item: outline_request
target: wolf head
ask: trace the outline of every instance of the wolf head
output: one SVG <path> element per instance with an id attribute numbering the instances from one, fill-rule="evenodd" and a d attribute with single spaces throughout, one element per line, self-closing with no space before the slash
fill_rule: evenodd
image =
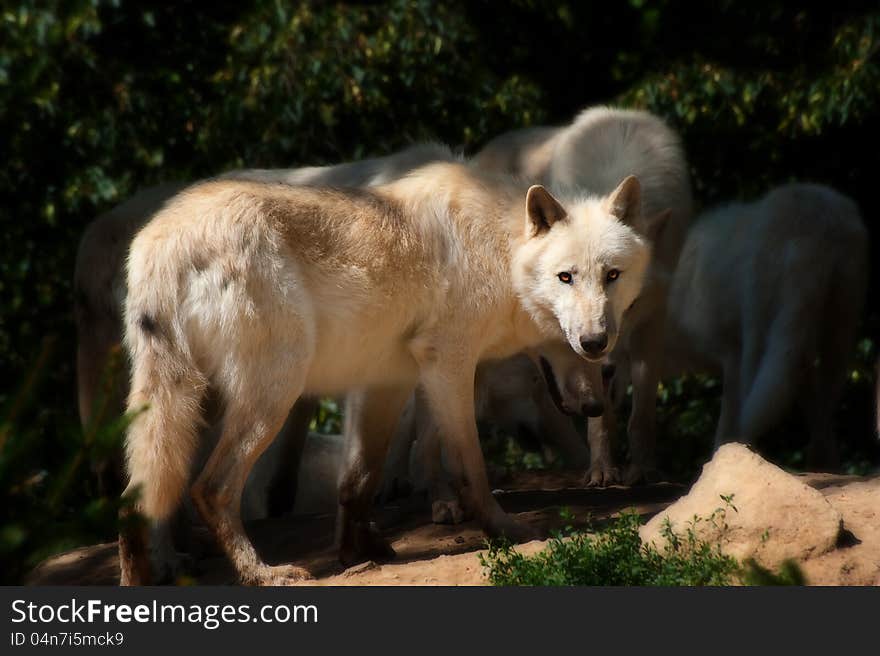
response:
<path id="1" fill-rule="evenodd" d="M 514 256 L 514 283 L 523 305 L 548 339 L 560 336 L 582 357 L 592 361 L 599 361 L 614 348 L 619 334 L 621 317 L 639 295 L 650 258 L 650 244 L 669 212 L 646 219 L 642 217 L 639 181 L 631 175 L 606 197 L 583 199 L 563 205 L 542 186 L 535 185 L 528 190 L 526 201 L 525 238 Z"/>
<path id="2" fill-rule="evenodd" d="M 600 365 L 588 362 L 574 353 L 567 343 L 557 340 L 547 342 L 535 349 L 530 349 L 527 353 L 539 368 L 551 398 L 558 410 L 569 415 L 581 415 L 587 417 L 597 417 L 602 415 L 605 409 Z"/>

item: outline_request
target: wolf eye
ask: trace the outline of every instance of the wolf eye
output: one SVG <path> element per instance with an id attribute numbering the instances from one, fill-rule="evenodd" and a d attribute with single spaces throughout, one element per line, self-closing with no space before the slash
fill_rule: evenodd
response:
<path id="1" fill-rule="evenodd" d="M 571 285 L 573 282 L 573 277 L 571 273 L 567 272 L 561 272 L 557 274 L 558 279 L 563 283 Z"/>
<path id="2" fill-rule="evenodd" d="M 616 280 L 620 277 L 621 273 L 618 269 L 610 269 L 606 274 L 606 282 L 612 282 Z"/>

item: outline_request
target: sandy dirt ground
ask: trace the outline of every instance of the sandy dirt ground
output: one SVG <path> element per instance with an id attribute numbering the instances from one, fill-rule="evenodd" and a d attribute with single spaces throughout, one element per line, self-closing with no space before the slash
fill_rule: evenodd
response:
<path id="1" fill-rule="evenodd" d="M 453 526 L 432 524 L 426 504 L 414 499 L 404 503 L 388 506 L 377 514 L 377 522 L 397 553 L 395 560 L 384 564 L 366 563 L 344 571 L 332 547 L 333 516 L 328 515 L 274 519 L 256 522 L 247 527 L 252 539 L 263 557 L 270 563 L 293 562 L 308 568 L 316 578 L 309 584 L 322 585 L 487 585 L 477 554 L 484 546 L 484 536 L 474 521 Z M 582 472 L 522 473 L 499 483 L 498 498 L 504 508 L 535 527 L 544 536 L 565 525 L 599 526 L 624 509 L 634 508 L 646 520 L 688 491 L 684 486 L 665 484 L 628 488 L 582 489 Z M 806 473 L 800 478 L 822 492 L 843 517 L 845 530 L 838 549 L 802 563 L 809 583 L 821 585 L 880 585 L 880 475 L 866 478 Z M 85 547 L 50 558 L 33 571 L 26 582 L 33 585 L 113 585 L 119 580 L 116 542 Z M 194 577 L 188 582 L 202 584 L 235 584 L 232 568 L 213 545 L 204 529 L 193 529 Z M 544 547 L 543 540 L 521 545 L 521 549 L 531 554 Z M 561 518 L 560 509 L 568 508 L 575 520 Z"/>

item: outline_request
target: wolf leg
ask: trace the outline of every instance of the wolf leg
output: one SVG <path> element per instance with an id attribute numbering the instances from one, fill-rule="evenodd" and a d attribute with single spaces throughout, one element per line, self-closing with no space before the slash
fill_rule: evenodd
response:
<path id="1" fill-rule="evenodd" d="M 351 392 L 346 398 L 345 437 L 346 441 L 343 467 L 339 479 L 339 507 L 336 539 L 340 560 L 346 567 L 370 559 L 386 559 L 394 556 L 393 549 L 382 540 L 369 518 L 375 493 L 379 486 L 390 439 L 412 390 L 410 386 L 369 388 Z"/>
<path id="2" fill-rule="evenodd" d="M 659 383 L 663 349 L 664 331 L 662 318 L 665 314 L 665 309 L 660 309 L 654 318 L 647 320 L 635 328 L 630 340 L 631 349 L 631 371 L 633 391 L 632 408 L 628 428 L 630 463 L 624 476 L 624 482 L 629 485 L 642 481 L 651 482 L 657 478 L 655 447 L 656 439 L 656 410 L 657 388 Z"/>
<path id="3" fill-rule="evenodd" d="M 204 468 L 192 488 L 192 495 L 199 512 L 234 566 L 242 583 L 262 585 L 281 585 L 311 577 L 306 570 L 292 565 L 270 566 L 263 562 L 246 535 L 240 513 L 242 492 L 250 470 L 281 429 L 291 407 L 302 389 L 302 381 L 291 381 L 282 372 L 280 367 L 276 368 L 278 380 L 272 382 L 271 367 L 263 367 L 250 373 L 259 373 L 263 382 L 261 389 L 272 391 L 285 390 L 284 398 L 260 399 L 259 390 L 252 390 L 254 397 L 246 399 L 231 398 L 224 414 L 222 433 Z"/>
<path id="4" fill-rule="evenodd" d="M 433 420 L 427 401 L 423 400 L 419 408 L 418 427 L 418 455 L 421 460 L 425 479 L 428 483 L 429 497 L 431 501 L 432 521 L 437 524 L 459 524 L 469 517 L 470 513 L 466 509 L 467 500 L 462 496 L 461 482 L 465 480 L 465 475 L 461 468 L 461 460 L 448 453 L 444 448 L 437 423 Z"/>
<path id="5" fill-rule="evenodd" d="M 448 357 L 440 357 L 422 365 L 421 380 L 433 419 L 436 423 L 452 472 L 461 471 L 464 479 L 461 488 L 463 495 L 488 534 L 494 536 L 503 535 L 512 540 L 517 541 L 534 538 L 534 530 L 506 514 L 490 492 L 485 464 L 480 447 L 474 409 L 474 376 L 476 363 L 472 361 L 461 361 Z"/>
<path id="6" fill-rule="evenodd" d="M 606 405 L 602 417 L 588 419 L 588 438 L 590 454 L 590 466 L 585 483 L 589 486 L 602 487 L 620 482 L 620 473 L 614 462 L 611 448 L 617 425 L 616 415 L 612 405 L 609 401 Z"/>
<path id="7" fill-rule="evenodd" d="M 402 496 L 407 496 L 412 491 L 418 489 L 417 473 L 411 467 L 415 441 L 417 436 L 416 425 L 416 407 L 418 391 L 410 397 L 405 406 L 393 434 L 383 473 L 379 499 L 380 503 L 385 503 Z"/>
<path id="8" fill-rule="evenodd" d="M 801 382 L 797 366 L 804 354 L 798 333 L 802 328 L 796 328 L 778 316 L 770 330 L 762 356 L 759 361 L 755 376 L 751 379 L 744 375 L 741 381 L 741 389 L 745 390 L 742 403 L 742 408 L 735 435 L 745 443 L 752 444 L 776 425 L 792 405 L 796 390 Z"/>

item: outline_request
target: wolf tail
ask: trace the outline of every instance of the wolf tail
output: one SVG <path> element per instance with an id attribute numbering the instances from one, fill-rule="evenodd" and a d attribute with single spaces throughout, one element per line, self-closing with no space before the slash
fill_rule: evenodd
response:
<path id="1" fill-rule="evenodd" d="M 125 312 L 125 342 L 132 364 L 128 411 L 135 415 L 126 435 L 126 461 L 129 478 L 128 492 L 138 489 L 137 509 L 152 520 L 167 519 L 176 509 L 189 480 L 191 465 L 197 449 L 199 432 L 203 422 L 202 404 L 207 386 L 207 379 L 196 365 L 188 344 L 174 294 L 166 294 L 163 290 L 174 289 L 178 276 L 173 267 L 161 263 L 174 261 L 133 245 L 129 262 L 128 291 Z"/>

